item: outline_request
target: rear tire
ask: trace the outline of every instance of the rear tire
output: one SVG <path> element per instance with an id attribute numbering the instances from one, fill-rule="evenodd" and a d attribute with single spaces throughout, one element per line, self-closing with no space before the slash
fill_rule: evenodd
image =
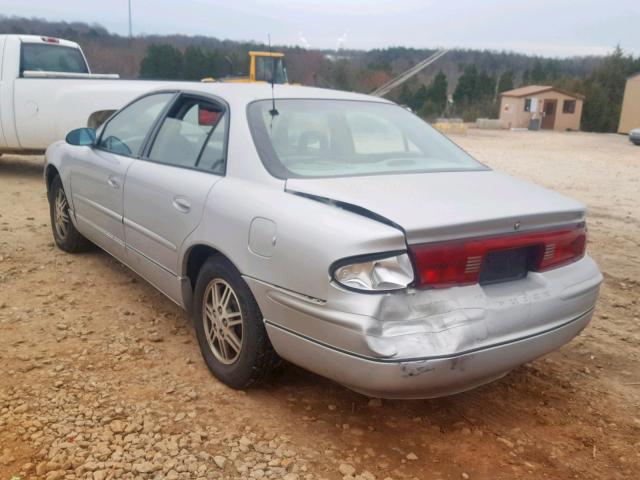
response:
<path id="1" fill-rule="evenodd" d="M 227 260 L 219 256 L 213 256 L 206 260 L 199 273 L 194 294 L 192 313 L 197 337 L 201 352 L 208 367 L 215 377 L 230 387 L 236 389 L 244 389 L 265 380 L 280 361 L 268 338 L 260 310 L 249 288 L 236 268 Z"/>
<path id="2" fill-rule="evenodd" d="M 71 214 L 69 210 L 69 204 L 60 177 L 56 176 L 53 180 L 49 189 L 48 195 L 49 199 L 51 224 L 54 240 L 57 246 L 64 251 L 70 253 L 74 253 L 88 250 L 92 248 L 93 244 L 78 232 L 71 219 Z"/>

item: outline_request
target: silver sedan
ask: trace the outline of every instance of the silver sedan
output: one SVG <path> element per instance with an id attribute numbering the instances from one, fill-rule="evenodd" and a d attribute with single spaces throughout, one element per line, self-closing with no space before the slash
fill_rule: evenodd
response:
<path id="1" fill-rule="evenodd" d="M 353 93 L 278 85 L 272 98 L 270 85 L 175 83 L 143 96 L 114 114 L 98 131 L 80 128 L 47 149 L 45 173 L 55 244 L 72 253 L 96 244 L 125 264 L 191 314 L 204 361 L 216 377 L 233 388 L 245 388 L 263 379 L 283 358 L 364 394 L 388 398 L 427 398 L 463 391 L 499 378 L 512 369 L 560 347 L 580 332 L 592 317 L 602 277 L 594 261 L 586 254 L 585 206 L 569 198 L 487 168 L 407 110 L 385 100 Z"/>

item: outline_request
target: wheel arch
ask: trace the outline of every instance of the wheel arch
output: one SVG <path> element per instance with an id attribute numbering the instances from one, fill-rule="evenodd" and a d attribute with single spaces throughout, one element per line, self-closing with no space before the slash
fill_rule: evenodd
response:
<path id="1" fill-rule="evenodd" d="M 234 268 L 238 269 L 236 265 L 229 256 L 219 249 L 209 244 L 198 242 L 188 247 L 185 251 L 182 261 L 181 273 L 182 277 L 189 280 L 191 290 L 195 290 L 195 284 L 200 270 L 205 261 L 212 256 L 217 256 L 226 260 L 234 266 Z"/>
<path id="2" fill-rule="evenodd" d="M 190 312 L 193 295 L 195 291 L 196 283 L 201 268 L 208 258 L 215 256 L 225 259 L 235 268 L 239 270 L 236 265 L 224 252 L 209 244 L 199 242 L 191 245 L 186 249 L 182 259 L 180 272 L 182 279 L 182 302 L 185 309 Z"/>
<path id="3" fill-rule="evenodd" d="M 51 185 L 53 181 L 56 176 L 60 176 L 60 174 L 56 166 L 49 164 L 48 163 L 45 169 L 45 180 L 47 192 L 51 191 L 50 190 Z"/>

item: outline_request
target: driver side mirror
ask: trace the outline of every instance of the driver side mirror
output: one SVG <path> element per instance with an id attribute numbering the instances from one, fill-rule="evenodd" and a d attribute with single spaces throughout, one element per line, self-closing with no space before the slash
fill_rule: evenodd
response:
<path id="1" fill-rule="evenodd" d="M 96 138 L 96 130 L 92 128 L 80 128 L 72 130 L 68 133 L 65 139 L 68 144 L 78 146 L 93 146 L 95 142 Z"/>

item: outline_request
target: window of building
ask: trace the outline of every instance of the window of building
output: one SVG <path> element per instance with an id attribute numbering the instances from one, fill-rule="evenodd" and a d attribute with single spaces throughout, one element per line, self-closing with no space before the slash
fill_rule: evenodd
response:
<path id="1" fill-rule="evenodd" d="M 577 100 L 564 100 L 563 105 L 563 113 L 567 114 L 571 114 L 575 113 L 576 101 Z"/>
<path id="2" fill-rule="evenodd" d="M 524 110 L 525 112 L 529 112 L 531 111 L 531 107 L 532 99 L 528 98 L 526 98 L 524 104 Z"/>

